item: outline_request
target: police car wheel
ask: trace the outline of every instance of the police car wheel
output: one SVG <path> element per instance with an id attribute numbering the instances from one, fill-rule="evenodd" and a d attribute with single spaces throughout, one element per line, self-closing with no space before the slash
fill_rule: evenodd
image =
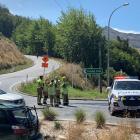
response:
<path id="1" fill-rule="evenodd" d="M 110 104 L 109 106 L 109 112 L 111 116 L 114 116 L 115 114 L 115 112 L 112 108 Z"/>

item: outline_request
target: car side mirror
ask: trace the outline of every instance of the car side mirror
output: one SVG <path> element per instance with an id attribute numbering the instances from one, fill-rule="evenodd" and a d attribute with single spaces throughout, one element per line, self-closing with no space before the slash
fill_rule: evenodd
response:
<path id="1" fill-rule="evenodd" d="M 107 92 L 111 91 L 111 87 L 107 87 L 106 90 Z"/>

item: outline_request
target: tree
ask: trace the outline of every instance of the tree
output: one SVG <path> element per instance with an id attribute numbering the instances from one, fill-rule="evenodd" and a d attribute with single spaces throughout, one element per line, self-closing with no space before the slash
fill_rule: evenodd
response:
<path id="1" fill-rule="evenodd" d="M 78 63 L 83 62 L 86 67 L 90 66 L 97 67 L 99 66 L 99 61 L 98 57 L 99 47 L 101 47 L 102 52 L 106 52 L 105 45 L 105 40 L 103 36 L 102 35 L 102 30 L 96 23 L 95 19 L 93 15 L 89 13 L 90 14 L 84 13 L 86 12 L 82 9 L 79 10 L 75 9 L 70 9 L 65 13 L 66 12 L 62 12 L 62 14 L 60 18 L 56 27 L 57 28 L 56 35 L 56 40 L 55 51 L 57 55 L 69 61 Z M 102 55 L 102 58 L 106 56 L 104 55 Z"/>
<path id="2" fill-rule="evenodd" d="M 52 25 L 49 21 L 42 18 L 38 19 L 40 20 L 24 20 L 16 29 L 13 35 L 13 39 L 16 43 L 20 50 L 28 54 L 41 55 L 48 53 L 50 54 L 48 55 L 53 55 L 53 49 L 55 41 L 55 34 L 54 34 Z"/>
<path id="3" fill-rule="evenodd" d="M 110 59 L 111 57 L 110 61 L 111 67 L 113 67 L 116 71 L 120 71 L 121 70 L 127 73 L 128 75 L 135 76 L 140 74 L 140 54 L 136 50 L 131 47 L 129 47 L 129 45 L 128 40 L 124 40 L 120 39 L 117 41 L 118 40 L 114 41 L 111 41 L 110 52 Z"/>
<path id="4" fill-rule="evenodd" d="M 13 22 L 13 18 L 8 9 L 5 7 L 1 5 L 0 6 L 0 31 L 3 35 L 7 37 L 11 37 L 14 26 Z"/>

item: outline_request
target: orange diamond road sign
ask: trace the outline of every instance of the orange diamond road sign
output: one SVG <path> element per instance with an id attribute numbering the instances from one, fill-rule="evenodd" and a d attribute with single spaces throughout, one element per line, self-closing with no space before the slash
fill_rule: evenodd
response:
<path id="1" fill-rule="evenodd" d="M 42 60 L 45 62 L 48 62 L 48 56 L 46 55 L 47 56 L 43 56 Z"/>
<path id="2" fill-rule="evenodd" d="M 48 67 L 48 63 L 42 63 L 42 67 L 47 68 Z"/>

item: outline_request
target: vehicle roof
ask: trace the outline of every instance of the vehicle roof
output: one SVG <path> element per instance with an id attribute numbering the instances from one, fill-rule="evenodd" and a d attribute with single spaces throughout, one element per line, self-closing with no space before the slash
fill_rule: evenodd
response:
<path id="1" fill-rule="evenodd" d="M 116 79 L 113 81 L 139 81 L 140 83 L 140 80 L 136 79 Z"/>

